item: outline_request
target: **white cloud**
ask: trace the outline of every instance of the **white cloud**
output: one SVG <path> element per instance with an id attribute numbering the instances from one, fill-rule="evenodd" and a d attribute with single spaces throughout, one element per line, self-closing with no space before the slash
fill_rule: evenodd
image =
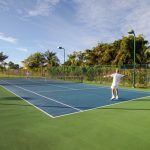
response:
<path id="1" fill-rule="evenodd" d="M 36 5 L 31 9 L 33 10 L 29 10 L 28 13 L 29 16 L 40 16 L 38 15 L 44 16 L 48 16 L 53 9 L 57 3 L 59 3 L 60 0 L 37 0 Z"/>
<path id="2" fill-rule="evenodd" d="M 26 52 L 28 52 L 28 49 L 24 48 L 19 48 L 19 51 Z"/>
<path id="3" fill-rule="evenodd" d="M 5 0 L 0 0 L 0 5 L 6 5 L 7 4 Z"/>
<path id="4" fill-rule="evenodd" d="M 0 0 L 0 11 L 5 11 L 6 12 L 10 11 L 11 7 L 14 6 L 15 1 L 14 3 L 14 1 L 16 0 Z"/>
<path id="5" fill-rule="evenodd" d="M 124 23 L 122 25 L 122 32 L 124 32 L 128 30 L 129 29 L 134 29 L 136 34 L 142 34 L 147 37 L 150 41 L 150 19 L 149 21 L 150 15 L 150 11 L 149 7 L 150 5 L 150 1 L 146 0 L 142 1 L 141 0 L 132 11 L 133 12 L 129 13 L 128 14 L 125 18 Z"/>
<path id="6" fill-rule="evenodd" d="M 0 32 L 0 40 L 14 44 L 17 43 L 17 39 L 13 37 L 5 35 L 5 34 Z"/>
<path id="7" fill-rule="evenodd" d="M 122 16 L 118 13 L 119 7 L 115 7 L 115 3 L 114 5 L 113 1 L 109 1 L 109 3 L 108 5 L 108 1 L 104 0 L 74 0 L 74 3 L 75 1 L 77 7 L 76 8 L 77 15 L 76 16 L 79 21 L 83 23 L 85 23 L 86 26 L 94 28 L 92 27 L 94 27 L 98 29 L 111 29 L 112 25 L 113 27 L 121 17 Z"/>
<path id="8" fill-rule="evenodd" d="M 126 34 L 128 30 L 129 29 L 133 28 L 137 33 L 138 34 L 143 34 L 150 39 L 150 19 L 149 21 L 150 15 L 150 11 L 149 7 L 150 5 L 150 1 L 148 0 L 96 0 L 72 0 L 75 4 L 76 13 L 76 17 L 77 21 L 81 23 L 86 28 L 90 31 L 94 31 L 99 32 L 100 37 L 102 37 L 102 39 L 111 39 L 121 37 L 118 35 L 125 34 Z"/>
<path id="9" fill-rule="evenodd" d="M 8 4 L 6 0 L 0 0 L 0 10 L 3 11 L 8 11 L 9 9 Z"/>

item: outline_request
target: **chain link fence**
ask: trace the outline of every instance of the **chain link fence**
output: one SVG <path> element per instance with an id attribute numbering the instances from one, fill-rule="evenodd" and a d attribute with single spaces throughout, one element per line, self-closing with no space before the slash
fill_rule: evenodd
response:
<path id="1" fill-rule="evenodd" d="M 82 77 L 83 82 L 88 83 L 94 83 L 104 85 L 110 85 L 112 81 L 112 78 L 110 77 L 104 77 L 107 75 L 111 75 L 109 74 L 115 73 L 116 69 L 119 69 L 120 73 L 125 75 L 125 77 L 123 77 L 120 84 L 123 86 L 128 87 L 132 87 L 133 85 L 133 80 L 135 77 L 135 87 L 146 88 L 150 87 L 150 66 L 146 65 L 136 65 L 135 68 L 131 65 L 113 66 L 108 66 L 101 65 L 97 66 L 88 66 L 84 67 L 74 66 L 69 66 L 53 67 L 48 70 L 48 73 L 51 78 L 58 78 L 63 76 L 78 77 L 76 76 Z M 134 72 L 135 70 L 135 74 Z"/>
<path id="2" fill-rule="evenodd" d="M 34 71 L 29 70 L 29 75 L 32 76 L 46 77 L 50 79 L 73 80 L 71 81 L 80 82 L 91 83 L 105 85 L 110 85 L 112 81 L 112 77 L 104 77 L 107 75 L 111 75 L 109 74 L 115 73 L 116 69 L 119 69 L 121 74 L 123 74 L 126 76 L 122 78 L 120 85 L 126 87 L 132 87 L 133 85 L 133 80 L 135 77 L 135 87 L 146 88 L 150 88 L 150 65 L 145 64 L 147 65 L 136 65 L 135 68 L 131 65 L 113 66 L 100 65 L 94 66 L 86 66 L 82 67 L 78 66 L 66 66 L 52 67 L 49 69 L 45 68 L 47 67 L 36 69 L 38 70 Z M 19 69 L 15 70 L 11 69 L 1 69 L 0 72 L 0 77 L 25 77 L 26 75 L 27 70 L 23 69 Z"/>

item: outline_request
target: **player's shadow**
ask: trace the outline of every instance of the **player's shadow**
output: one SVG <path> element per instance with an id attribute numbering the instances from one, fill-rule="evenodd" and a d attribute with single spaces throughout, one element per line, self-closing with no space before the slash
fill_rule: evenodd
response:
<path id="1" fill-rule="evenodd" d="M 137 102 L 139 101 L 140 103 L 141 101 L 146 102 L 150 102 L 150 99 L 140 99 L 136 100 L 133 100 Z"/>
<path id="2" fill-rule="evenodd" d="M 134 99 L 124 98 L 120 98 L 118 99 L 114 99 L 110 101 L 112 102 L 116 102 L 114 103 L 119 102 L 132 101 L 132 102 L 136 101 L 135 102 L 141 101 L 145 102 L 144 101 L 150 102 L 150 99 L 141 99 L 143 98 L 139 99 Z"/>

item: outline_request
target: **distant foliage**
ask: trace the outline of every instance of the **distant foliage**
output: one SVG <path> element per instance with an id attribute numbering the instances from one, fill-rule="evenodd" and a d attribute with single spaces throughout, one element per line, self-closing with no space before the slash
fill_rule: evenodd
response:
<path id="1" fill-rule="evenodd" d="M 112 43 L 100 43 L 95 47 L 94 47 L 91 49 L 86 49 L 85 51 L 81 52 L 73 52 L 73 54 L 68 55 L 68 59 L 65 64 L 69 66 L 75 66 L 73 65 L 80 66 L 107 65 L 118 65 L 129 64 L 133 64 L 134 54 L 134 40 L 133 36 L 130 36 L 126 37 L 122 37 L 122 39 L 117 40 Z M 135 54 L 136 59 L 135 59 L 137 64 L 146 64 L 150 63 L 150 50 L 148 45 L 148 41 L 144 39 L 145 38 L 141 35 L 140 35 L 136 37 L 136 56 Z"/>
<path id="2" fill-rule="evenodd" d="M 37 52 L 31 55 L 23 61 L 24 66 L 29 69 L 37 71 L 42 69 L 45 68 L 47 69 L 53 66 L 58 66 L 59 64 L 59 60 L 56 55 L 56 53 L 52 52 L 50 52 L 49 50 L 44 53 Z"/>

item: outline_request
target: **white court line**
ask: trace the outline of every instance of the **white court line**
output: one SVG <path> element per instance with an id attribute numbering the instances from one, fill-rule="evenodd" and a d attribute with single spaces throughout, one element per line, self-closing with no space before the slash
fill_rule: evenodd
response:
<path id="1" fill-rule="evenodd" d="M 140 92 L 145 93 L 149 93 L 150 91 L 145 91 L 140 89 L 132 88 L 127 89 L 129 88 L 124 88 L 121 86 L 119 86 L 119 90 L 124 91 L 133 91 L 139 93 Z M 110 86 L 100 85 L 93 84 L 89 84 L 88 86 L 94 86 L 100 88 L 101 87 L 102 88 L 111 89 L 111 84 Z M 82 85 L 86 85 L 87 86 L 87 84 L 85 83 L 78 83 Z"/>
<path id="2" fill-rule="evenodd" d="M 78 91 L 82 90 L 80 91 L 85 90 L 92 90 L 101 89 L 101 86 L 100 88 L 96 87 L 97 88 L 86 88 L 76 89 L 72 89 L 68 90 L 70 89 L 66 90 L 57 90 L 49 91 L 51 90 L 41 91 L 36 91 L 39 93 L 43 93 L 52 92 L 50 93 L 55 92 L 68 91 L 76 91 L 80 90 Z"/>
<path id="3" fill-rule="evenodd" d="M 109 88 L 105 87 L 98 87 L 100 86 L 93 88 L 86 88 L 76 89 L 72 89 L 68 88 L 68 90 L 52 90 L 54 91 L 49 90 L 37 91 L 35 92 L 42 93 L 51 93 L 55 92 L 68 91 L 79 91 L 86 90 L 90 90 L 103 89 L 103 88 L 108 89 L 112 89 L 108 87 Z M 132 90 L 127 89 L 123 89 L 121 88 L 118 90 L 123 91 L 129 91 L 137 93 L 141 93 L 139 92 L 144 93 L 149 93 L 149 91 L 142 91 L 134 90 L 130 89 Z"/>
<path id="4" fill-rule="evenodd" d="M 120 87 L 119 90 L 124 91 L 133 91 L 138 93 L 140 92 L 144 93 L 142 92 L 147 93 L 150 91 L 142 91 L 134 89 L 128 89 Z M 53 84 L 49 84 L 52 86 L 64 88 L 72 90 L 80 90 L 76 88 L 65 87 L 67 86 L 60 86 L 59 84 L 59 86 L 52 83 Z M 96 88 L 94 89 L 100 88 L 104 88 L 111 89 L 111 87 L 109 86 L 100 86 L 92 84 L 89 86 L 95 86 Z M 34 83 L 40 83 L 35 81 L 34 81 L 30 79 L 27 79 Z M 77 83 L 81 85 L 86 85 L 87 87 L 87 84 L 83 83 Z M 50 92 L 48 91 L 36 91 L 41 93 L 44 92 Z M 93 89 L 95 88 L 90 88 Z"/>
<path id="5" fill-rule="evenodd" d="M 143 93 L 147 93 L 150 91 L 142 91 L 134 89 L 129 89 L 119 88 L 120 91 L 134 91 L 136 93 L 142 92 Z M 69 89 L 71 89 L 67 91 L 76 90 L 80 90 L 82 89 L 72 88 L 64 86 L 60 86 L 52 84 L 50 85 L 52 86 L 64 88 Z M 111 87 L 107 86 L 108 87 L 100 86 L 102 87 L 94 85 L 97 87 L 95 88 L 86 88 L 89 89 L 95 89 L 104 88 L 111 89 Z M 83 85 L 87 85 L 85 84 L 80 84 Z M 85 87 L 84 89 L 86 89 Z M 40 92 L 41 92 L 41 91 L 40 90 Z"/>
<path id="6" fill-rule="evenodd" d="M 53 117 L 54 118 L 64 117 L 67 116 L 75 114 L 82 112 L 84 112 L 94 110 L 100 108 L 106 107 L 119 104 L 122 103 L 128 102 L 140 99 L 148 97 L 150 97 L 150 96 L 144 96 L 146 97 L 142 97 L 129 100 L 125 101 L 112 104 L 109 104 L 104 106 L 96 107 L 89 109 L 85 110 L 81 110 L 77 112 L 67 114 L 63 115 L 61 115 Z M 135 92 L 139 92 L 141 91 L 131 90 Z M 105 88 L 103 87 L 97 87 L 100 88 Z M 130 91 L 128 89 L 125 89 L 125 91 L 127 90 Z M 123 88 L 122 90 L 124 90 Z M 143 92 L 142 90 L 141 92 Z M 4 80 L 4 82 L 5 82 L 5 81 Z M 13 84 L 12 83 L 12 85 L 13 85 Z M 97 89 L 97 88 L 96 87 L 96 89 Z M 146 93 L 147 93 L 147 92 L 146 91 Z M 25 101 L 26 101 L 26 100 L 25 99 Z M 116 99 L 116 101 L 117 101 L 117 100 Z M 32 104 L 31 103 L 31 105 L 32 105 Z M 33 106 L 34 106 L 34 105 L 33 104 Z M 35 105 L 35 107 L 36 107 L 36 106 Z"/>
<path id="7" fill-rule="evenodd" d="M 54 84 L 51 84 L 51 86 L 59 87 L 68 89 L 75 90 L 77 88 L 72 88 L 64 86 L 60 86 L 59 84 L 59 86 Z M 34 83 L 39 83 L 31 80 L 30 80 L 30 81 Z"/>
<path id="8" fill-rule="evenodd" d="M 21 87 L 16 85 L 14 85 L 10 83 L 3 80 L 0 80 L 4 82 L 12 85 L 23 90 L 34 94 L 44 98 L 55 102 L 68 107 L 78 111 L 83 111 L 80 109 L 76 108 L 64 103 L 60 102 L 56 100 L 42 95 L 35 92 Z"/>
<path id="9" fill-rule="evenodd" d="M 64 86 L 60 86 L 59 84 L 59 86 L 57 85 L 51 84 L 51 86 L 59 87 L 68 89 L 72 90 L 76 90 L 76 88 L 72 88 Z"/>
<path id="10" fill-rule="evenodd" d="M 136 100 L 144 98 L 150 97 L 150 96 L 144 96 L 146 97 L 142 97 L 129 100 L 125 101 L 112 104 L 110 104 L 103 106 L 91 108 L 92 109 L 83 110 L 80 112 L 76 112 L 63 115 L 55 116 L 55 118 L 63 117 L 71 115 L 76 114 L 83 112 L 90 111 L 97 109 L 106 107 L 116 105 L 123 103 L 124 103 Z M 111 101 L 111 100 L 110 99 L 110 101 Z M 117 100 L 116 99 L 116 101 L 117 101 Z"/>
<path id="11" fill-rule="evenodd" d="M 52 118 L 56 118 L 55 117 L 49 114 L 38 107 L 34 105 L 28 101 L 18 95 L 12 91 L 1 85 L 0 84 L 1 87 L 15 95 L 17 97 L 23 100 L 35 108 L 39 110 L 45 114 Z"/>
<path id="12" fill-rule="evenodd" d="M 145 92 L 146 93 L 150 91 L 142 91 L 134 89 L 128 89 L 120 87 L 119 90 L 130 91 L 130 90 L 136 92 Z M 57 87 L 65 88 L 73 90 L 79 90 L 76 88 L 72 88 L 64 86 L 62 86 L 54 85 L 53 83 L 50 85 Z M 111 89 L 111 86 L 99 86 L 94 84 L 90 84 L 92 87 L 93 85 L 96 86 L 98 88 L 104 88 Z M 83 83 L 77 83 L 81 85 L 86 85 L 87 87 L 87 84 Z M 37 83 L 39 82 L 33 81 L 30 79 L 28 79 L 32 82 Z M 45 81 L 46 83 L 46 80 Z"/>

